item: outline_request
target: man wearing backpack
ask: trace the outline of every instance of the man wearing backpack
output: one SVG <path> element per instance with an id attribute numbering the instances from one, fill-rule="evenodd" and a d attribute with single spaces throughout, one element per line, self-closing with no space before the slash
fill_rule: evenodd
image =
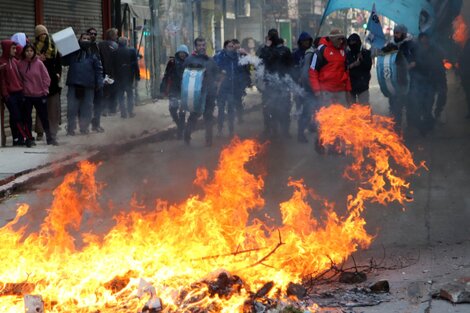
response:
<path id="1" fill-rule="evenodd" d="M 346 62 L 346 54 L 345 50 L 346 38 L 339 30 L 336 29 L 331 31 L 329 35 L 320 41 L 320 45 L 313 58 L 309 71 L 309 75 L 310 83 L 315 95 L 320 101 L 320 105 L 325 106 L 332 104 L 339 104 L 348 105 L 350 101 L 351 84 Z"/>

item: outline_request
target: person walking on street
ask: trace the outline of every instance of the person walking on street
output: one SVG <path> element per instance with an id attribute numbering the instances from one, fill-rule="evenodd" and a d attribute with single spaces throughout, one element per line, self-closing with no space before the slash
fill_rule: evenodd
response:
<path id="1" fill-rule="evenodd" d="M 185 60 L 189 55 L 189 48 L 185 45 L 180 45 L 177 50 L 174 57 L 169 60 L 166 66 L 163 80 L 163 86 L 161 91 L 169 96 L 169 111 L 171 116 L 177 127 L 177 139 L 182 139 L 185 126 L 186 110 L 181 105 L 181 87 L 184 68 L 183 64 Z"/>
<path id="2" fill-rule="evenodd" d="M 64 63 L 69 66 L 66 83 L 68 87 L 67 100 L 68 103 L 67 114 L 68 123 L 67 128 L 67 135 L 71 136 L 75 136 L 76 123 L 77 117 L 79 121 L 80 134 L 88 134 L 92 116 L 93 100 L 95 90 L 103 87 L 103 78 L 101 62 L 97 57 L 90 52 L 90 36 L 86 33 L 82 33 L 79 40 L 80 50 L 77 51 L 64 57 Z"/>
<path id="3" fill-rule="evenodd" d="M 199 68 L 205 70 L 201 93 L 205 96 L 205 104 L 203 114 L 202 112 L 205 126 L 205 140 L 206 146 L 211 146 L 213 138 L 213 121 L 214 119 L 213 114 L 217 92 L 219 85 L 218 80 L 220 72 L 216 63 L 213 59 L 206 54 L 206 39 L 199 37 L 194 40 L 194 51 L 189 57 L 185 59 L 184 68 Z M 184 139 L 187 144 L 189 144 L 191 139 L 191 134 L 195 127 L 198 119 L 201 113 L 197 112 L 190 112 L 184 133 Z"/>
<path id="4" fill-rule="evenodd" d="M 413 69 L 416 65 L 415 48 L 411 35 L 408 34 L 408 30 L 406 26 L 402 24 L 397 24 L 394 29 L 394 35 L 392 39 L 382 50 L 382 52 L 389 53 L 387 52 L 399 51 L 404 57 L 408 63 L 407 68 L 410 74 L 410 92 L 403 94 L 397 94 L 389 97 L 389 102 L 390 112 L 395 121 L 395 127 L 396 131 L 401 132 L 402 126 L 402 120 L 403 108 L 406 108 L 407 119 L 409 124 L 413 123 L 410 108 L 411 103 L 409 97 L 411 91 L 414 87 L 412 86 L 415 85 Z"/>
<path id="5" fill-rule="evenodd" d="M 43 25 L 37 25 L 35 29 L 35 40 L 34 44 L 37 56 L 44 64 L 50 78 L 49 90 L 47 96 L 47 109 L 50 137 L 49 143 L 55 145 L 57 144 L 57 136 L 61 119 L 61 103 L 60 96 L 62 88 L 60 86 L 60 80 L 62 76 L 62 63 L 61 56 L 52 38 L 49 34 L 47 28 Z M 41 123 L 40 119 L 37 125 Z"/>
<path id="6" fill-rule="evenodd" d="M 369 85 L 371 77 L 372 62 L 371 51 L 362 47 L 362 43 L 359 35 L 355 33 L 348 37 L 347 42 L 348 47 L 347 54 L 347 62 L 351 84 L 351 92 L 352 102 L 355 103 L 365 104 L 369 105 L 370 102 Z"/>
<path id="7" fill-rule="evenodd" d="M 275 29 L 271 29 L 268 33 L 267 39 L 264 46 L 259 51 L 259 57 L 263 60 L 265 67 L 265 89 L 263 95 L 264 136 L 273 138 L 277 137 L 279 125 L 283 137 L 290 138 L 289 130 L 290 126 L 290 112 L 291 110 L 290 91 L 285 88 L 286 79 L 291 78 L 293 63 L 292 53 L 289 48 L 284 45 L 284 40 L 279 37 L 279 32 Z"/>
<path id="8" fill-rule="evenodd" d="M 304 94 L 295 96 L 297 117 L 298 119 L 297 124 L 297 141 L 301 143 L 307 143 L 308 141 L 305 132 L 309 125 L 312 115 L 314 105 L 316 100 L 308 80 L 308 73 L 315 49 L 313 46 L 313 38 L 306 32 L 302 32 L 299 37 L 298 44 L 298 48 L 293 52 L 294 60 L 294 71 L 295 81 L 304 89 Z"/>
<path id="9" fill-rule="evenodd" d="M 30 148 L 34 143 L 31 139 L 32 137 L 30 130 L 24 122 L 23 116 L 22 114 L 24 110 L 24 102 L 23 85 L 21 77 L 18 70 L 18 62 L 16 59 L 17 50 L 16 49 L 16 44 L 10 40 L 4 40 L 1 42 L 2 50 L 2 55 L 0 59 L 0 80 L 1 96 L 7 107 L 10 115 L 10 126 L 13 139 L 13 146 L 25 145 Z"/>
<path id="10" fill-rule="evenodd" d="M 133 85 L 135 80 L 139 78 L 139 71 L 137 63 L 137 56 L 135 50 L 128 48 L 128 40 L 125 36 L 118 39 L 118 48 L 114 53 L 113 57 L 115 80 L 116 95 L 120 106 L 121 118 L 133 118 L 135 115 L 134 110 L 135 100 L 133 92 Z M 126 93 L 127 99 L 127 107 L 126 104 L 124 93 Z"/>
<path id="11" fill-rule="evenodd" d="M 345 36 L 338 30 L 332 30 L 328 37 L 324 38 L 320 41 L 320 45 L 313 57 L 309 72 L 310 83 L 315 95 L 319 100 L 321 106 L 327 106 L 331 104 L 337 104 L 348 105 L 350 102 L 351 82 L 347 68 L 345 48 L 346 40 Z"/>
<path id="12" fill-rule="evenodd" d="M 217 99 L 218 113 L 218 121 L 217 126 L 218 132 L 218 136 L 222 136 L 226 112 L 227 111 L 229 134 L 232 138 L 234 134 L 234 125 L 237 102 L 241 100 L 241 91 L 246 85 L 245 81 L 246 77 L 243 72 L 244 68 L 238 64 L 239 58 L 237 51 L 232 40 L 228 40 L 224 42 L 224 49 L 219 53 L 215 59 L 216 62 L 222 72 L 223 76 Z"/>
<path id="13" fill-rule="evenodd" d="M 49 87 L 51 80 L 44 64 L 36 55 L 36 49 L 31 44 L 27 44 L 23 49 L 22 56 L 22 60 L 18 63 L 18 68 L 23 81 L 25 101 L 25 113 L 23 117 L 26 124 L 30 129 L 32 125 L 32 108 L 34 107 L 41 123 L 43 129 L 46 135 L 46 140 L 48 145 L 57 145 L 56 139 L 52 137 L 50 132 L 47 108 L 47 95 L 49 91 Z"/>

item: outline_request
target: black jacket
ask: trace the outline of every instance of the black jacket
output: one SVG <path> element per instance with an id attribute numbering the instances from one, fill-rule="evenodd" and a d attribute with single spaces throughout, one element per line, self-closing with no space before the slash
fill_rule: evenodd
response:
<path id="1" fill-rule="evenodd" d="M 44 66 L 45 65 L 51 80 L 51 82 L 49 88 L 49 96 L 52 96 L 58 93 L 60 93 L 61 89 L 59 85 L 61 74 L 62 76 L 62 64 L 61 57 L 60 53 L 57 53 L 55 58 L 46 59 L 44 62 Z"/>
<path id="2" fill-rule="evenodd" d="M 260 50 L 260 58 L 264 61 L 266 71 L 270 74 L 277 74 L 281 76 L 290 75 L 292 70 L 293 64 L 293 59 L 292 54 L 290 49 L 282 44 L 277 45 L 265 46 Z"/>
<path id="3" fill-rule="evenodd" d="M 349 72 L 350 79 L 351 81 L 352 93 L 357 94 L 361 93 L 369 89 L 369 84 L 371 77 L 372 59 L 370 50 L 362 49 L 358 52 L 354 52 L 350 50 L 347 51 L 347 64 L 348 66 L 357 61 L 361 56 L 362 60 L 359 66 L 350 69 Z"/>
<path id="4" fill-rule="evenodd" d="M 164 75 L 163 80 L 165 83 L 164 90 L 160 91 L 166 93 L 171 97 L 180 97 L 181 93 L 181 85 L 184 69 L 184 60 L 176 56 L 169 59 L 167 64 Z"/>
<path id="5" fill-rule="evenodd" d="M 139 78 L 139 72 L 137 60 L 137 55 L 135 49 L 128 48 L 123 46 L 118 48 L 117 50 L 113 51 L 112 56 L 114 78 L 118 85 L 124 85 L 133 84 L 134 80 Z"/>

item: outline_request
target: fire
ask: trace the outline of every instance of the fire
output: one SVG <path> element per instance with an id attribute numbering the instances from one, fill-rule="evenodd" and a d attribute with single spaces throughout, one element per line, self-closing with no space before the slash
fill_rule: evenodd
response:
<path id="1" fill-rule="evenodd" d="M 466 22 L 463 16 L 459 14 L 455 19 L 453 23 L 454 32 L 453 36 L 453 40 L 463 47 L 465 44 L 468 38 L 468 26 L 467 28 Z"/>
<path id="2" fill-rule="evenodd" d="M 447 70 L 451 70 L 453 67 L 453 65 L 449 60 L 445 59 L 443 61 L 444 68 Z"/>
<path id="3" fill-rule="evenodd" d="M 280 205 L 282 220 L 275 223 L 249 219 L 254 210 L 263 210 L 265 202 L 262 196 L 264 181 L 263 176 L 252 174 L 244 167 L 264 150 L 264 146 L 253 140 L 236 139 L 222 151 L 218 166 L 212 175 L 204 168 L 198 170 L 194 183 L 202 188 L 201 195 L 193 195 L 181 203 L 171 204 L 163 200 L 157 200 L 155 207 L 147 207 L 134 199 L 131 204 L 135 209 L 128 213 L 121 213 L 114 217 L 115 225 L 103 236 L 81 231 L 86 227 L 85 215 L 93 221 L 103 218 L 105 210 L 97 203 L 103 186 L 94 179 L 98 165 L 87 162 L 80 163 L 77 170 L 68 174 L 54 192 L 54 199 L 39 230 L 35 232 L 20 224 L 31 209 L 25 204 L 19 206 L 16 218 L 0 230 L 0 312 L 11 313 L 24 311 L 22 294 L 40 294 L 43 298 L 47 312 L 136 312 L 144 306 L 148 296 L 142 297 L 144 288 L 152 287 L 165 306 L 164 312 L 190 312 L 192 308 L 206 308 L 208 312 L 242 312 L 245 300 L 267 282 L 272 281 L 275 285 L 270 295 L 285 289 L 290 282 L 300 282 L 303 276 L 320 272 L 330 267 L 331 261 L 339 263 L 360 247 L 367 248 L 373 239 L 365 230 L 366 222 L 361 214 L 367 201 L 385 204 L 395 201 L 406 202 L 405 191 L 410 187 L 405 178 L 419 169 L 399 137 L 393 131 L 390 119 L 371 115 L 367 107 L 353 106 L 350 110 L 339 106 L 332 106 L 318 113 L 321 139 L 324 144 L 332 144 L 339 140 L 346 143 L 346 153 L 354 156 L 355 162 L 346 169 L 345 176 L 361 183 L 359 190 L 347 199 L 348 212 L 344 217 L 335 213 L 333 204 L 310 191 L 301 179 L 291 179 L 287 185 L 293 189 L 292 197 Z M 224 271 L 242 278 L 243 284 L 234 284 L 234 294 L 212 296 L 206 281 L 211 276 L 215 276 Z M 309 199 L 321 204 L 326 217 L 313 217 Z M 13 292 L 6 293 L 6 283 L 19 285 Z"/>

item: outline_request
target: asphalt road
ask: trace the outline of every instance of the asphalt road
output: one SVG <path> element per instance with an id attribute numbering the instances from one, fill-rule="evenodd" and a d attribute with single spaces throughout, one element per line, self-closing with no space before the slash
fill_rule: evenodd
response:
<path id="1" fill-rule="evenodd" d="M 470 275 L 470 257 L 468 253 L 470 244 L 470 120 L 465 119 L 466 109 L 462 91 L 451 73 L 449 77 L 449 100 L 446 109 L 447 123 L 438 125 L 432 134 L 424 137 L 414 131 L 406 135 L 406 143 L 418 162 L 424 159 L 430 171 L 419 170 L 419 175 L 412 178 L 411 187 L 414 191 L 414 201 L 406 205 L 404 212 L 401 205 L 393 204 L 386 207 L 379 205 L 368 205 L 365 213 L 368 232 L 377 235 L 368 253 L 381 253 L 381 247 L 414 253 L 420 248 L 427 252 L 421 261 L 431 265 L 446 256 L 446 246 L 458 255 L 462 264 L 469 265 L 454 273 L 456 277 Z M 220 150 L 230 142 L 227 137 L 215 138 L 213 147 L 208 148 L 204 146 L 203 132 L 199 131 L 194 134 L 191 146 L 186 146 L 183 142 L 174 140 L 140 146 L 121 155 L 112 155 L 100 165 L 96 179 L 106 183 L 100 202 L 105 206 L 112 202 L 113 212 L 130 209 L 129 203 L 133 195 L 141 203 L 151 204 L 158 198 L 178 202 L 200 191 L 192 185 L 197 168 L 203 166 L 212 171 L 216 166 Z M 292 191 L 287 185 L 289 177 L 296 179 L 301 178 L 320 195 L 336 202 L 339 212 L 345 207 L 346 197 L 355 186 L 341 177 L 343 170 L 350 161 L 347 157 L 318 155 L 314 150 L 312 134 L 309 144 L 300 144 L 294 139 L 281 140 L 270 143 L 266 151 L 252 165 L 253 172 L 266 173 L 264 197 L 266 201 L 266 209 L 272 217 L 279 218 L 279 204 L 291 197 Z M 0 226 L 14 217 L 17 203 L 30 203 L 33 209 L 28 220 L 31 225 L 40 223 L 51 200 L 51 192 L 63 177 L 57 177 L 32 187 L 28 191 L 5 200 L 0 206 Z M 236 126 L 236 132 L 242 138 L 258 137 L 262 130 L 262 119 L 260 110 L 247 115 L 244 124 Z M 371 98 L 373 111 L 378 114 L 387 114 L 387 101 L 381 95 L 377 85 L 372 85 Z M 461 312 L 462 306 L 449 307 L 430 312 Z M 114 222 L 110 220 L 100 225 L 96 232 L 104 232 Z M 445 264 L 441 264 L 438 271 L 436 266 L 434 275 L 443 275 Z M 398 282 L 403 281 L 398 272 L 389 278 Z M 365 312 L 396 312 L 391 309 L 364 311 Z M 295 134 L 296 127 L 293 122 L 291 133 Z M 415 274 L 414 279 L 428 279 Z"/>

